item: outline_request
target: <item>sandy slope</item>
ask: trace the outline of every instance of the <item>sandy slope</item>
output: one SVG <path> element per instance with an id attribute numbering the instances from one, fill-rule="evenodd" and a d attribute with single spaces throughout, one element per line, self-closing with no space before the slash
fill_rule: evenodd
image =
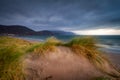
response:
<path id="1" fill-rule="evenodd" d="M 43 56 L 39 57 L 41 56 L 31 55 L 27 55 L 27 56 L 24 61 L 26 65 L 25 69 L 25 73 L 27 77 L 25 78 L 28 80 L 90 80 L 94 77 L 105 76 L 109 76 L 105 73 L 113 73 L 117 75 L 119 75 L 119 73 L 114 69 L 113 69 L 111 65 L 110 65 L 106 62 L 100 67 L 104 68 L 105 72 L 103 72 L 98 68 L 91 63 L 87 58 L 81 55 L 79 55 L 79 56 L 73 53 L 69 48 L 65 47 L 58 47 L 56 51 L 55 52 L 51 52 L 47 53 Z"/>
<path id="2" fill-rule="evenodd" d="M 120 70 L 120 54 L 114 53 L 106 53 L 107 56 L 112 63 L 114 65 L 115 65 L 116 68 Z"/>

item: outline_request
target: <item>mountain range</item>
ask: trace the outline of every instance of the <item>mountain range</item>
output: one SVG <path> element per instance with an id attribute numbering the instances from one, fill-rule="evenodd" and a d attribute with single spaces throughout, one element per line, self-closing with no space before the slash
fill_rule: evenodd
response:
<path id="1" fill-rule="evenodd" d="M 6 25 L 0 25 L 0 35 L 6 35 L 10 34 L 19 35 L 74 35 L 74 33 L 70 32 L 63 31 L 55 30 L 57 31 L 53 30 L 55 31 L 45 30 L 39 31 L 35 31 L 25 26 L 17 25 L 8 25 L 10 26 Z"/>

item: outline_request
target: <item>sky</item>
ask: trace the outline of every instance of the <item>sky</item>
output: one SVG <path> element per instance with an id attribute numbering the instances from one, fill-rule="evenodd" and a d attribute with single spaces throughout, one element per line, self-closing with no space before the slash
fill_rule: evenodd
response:
<path id="1" fill-rule="evenodd" d="M 26 26 L 36 31 L 45 30 L 60 30 L 69 31 L 73 32 L 77 34 L 102 35 L 120 35 L 120 0 L 0 0 L 0 24 L 5 25 L 21 25 Z"/>

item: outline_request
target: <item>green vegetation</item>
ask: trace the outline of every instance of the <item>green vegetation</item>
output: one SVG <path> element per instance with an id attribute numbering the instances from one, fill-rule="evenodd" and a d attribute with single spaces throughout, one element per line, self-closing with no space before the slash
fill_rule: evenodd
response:
<path id="1" fill-rule="evenodd" d="M 51 38 L 48 38 L 45 42 L 36 44 L 32 46 L 28 49 L 28 52 L 32 52 L 32 53 L 40 55 L 44 55 L 44 53 L 49 53 L 47 52 L 55 51 L 56 50 L 56 46 L 63 44 L 62 43 L 62 42 L 54 37 L 49 37 Z"/>
<path id="2" fill-rule="evenodd" d="M 74 38 L 69 42 L 64 45 L 71 47 L 69 46 L 79 45 L 77 46 L 82 46 L 88 48 L 92 49 L 90 48 L 96 48 L 95 44 L 96 42 L 96 40 L 92 37 L 77 37 L 75 38 Z"/>
<path id="3" fill-rule="evenodd" d="M 51 38 L 46 39 L 45 43 L 50 43 L 56 45 L 61 45 L 63 42 L 59 40 L 54 37 L 49 37 Z"/>
<path id="4" fill-rule="evenodd" d="M 41 43 L 31 43 L 25 40 L 20 39 L 16 38 L 8 37 L 0 37 L 0 80 L 24 80 L 25 77 L 24 76 L 23 71 L 22 73 L 23 68 L 22 68 L 24 64 L 22 64 L 22 57 L 28 53 L 33 52 L 31 53 L 38 54 L 42 54 L 46 52 L 53 51 L 55 51 L 55 45 L 58 45 L 62 42 L 53 37 L 47 39 L 45 42 Z"/>
<path id="5" fill-rule="evenodd" d="M 44 53 L 46 53 L 50 51 L 54 51 L 55 50 L 55 46 L 53 44 L 49 43 L 40 43 L 35 45 L 34 45 L 29 48 L 27 52 L 33 53 L 37 55 L 44 55 Z"/>
<path id="6" fill-rule="evenodd" d="M 23 80 L 24 78 L 24 76 L 22 72 L 22 65 L 20 57 L 23 55 L 24 55 L 25 52 L 29 45 L 30 45 L 32 44 L 24 40 L 14 38 L 8 37 L 0 37 L 0 80 Z"/>

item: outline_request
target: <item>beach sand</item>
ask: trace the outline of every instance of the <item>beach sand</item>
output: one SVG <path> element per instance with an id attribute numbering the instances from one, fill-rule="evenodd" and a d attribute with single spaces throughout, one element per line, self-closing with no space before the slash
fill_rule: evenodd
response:
<path id="1" fill-rule="evenodd" d="M 116 68 L 120 70 L 120 54 L 116 53 L 106 53 L 106 54 L 108 58 Z"/>

